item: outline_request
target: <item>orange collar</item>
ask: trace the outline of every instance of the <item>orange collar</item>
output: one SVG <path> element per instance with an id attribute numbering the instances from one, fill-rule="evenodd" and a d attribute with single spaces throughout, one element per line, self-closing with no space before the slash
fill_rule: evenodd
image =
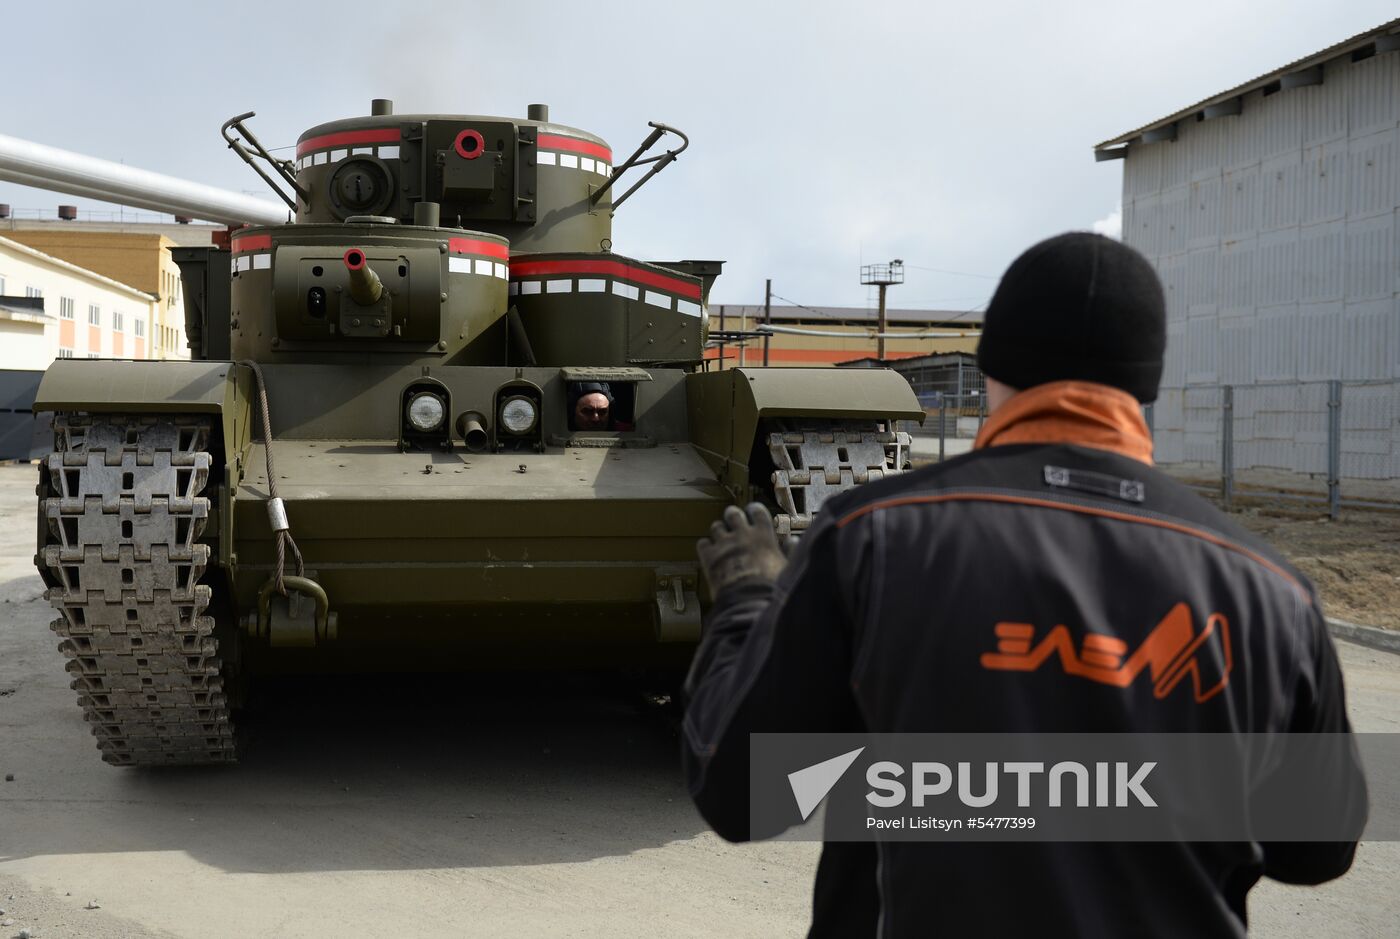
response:
<path id="1" fill-rule="evenodd" d="M 1099 384 L 1080 381 L 1060 381 L 1033 387 L 1016 394 L 989 416 L 974 444 L 974 449 L 1010 444 L 1045 443 L 1065 443 L 1110 451 L 1152 465 L 1152 440 L 1137 400 L 1125 391 Z"/>

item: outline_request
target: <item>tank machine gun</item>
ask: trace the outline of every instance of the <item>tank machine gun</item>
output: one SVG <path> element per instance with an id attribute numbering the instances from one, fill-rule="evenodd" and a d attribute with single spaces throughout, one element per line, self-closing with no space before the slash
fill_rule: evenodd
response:
<path id="1" fill-rule="evenodd" d="M 659 123 L 621 165 L 601 137 L 551 121 L 544 105 L 530 105 L 527 118 L 400 114 L 378 99 L 368 115 L 319 125 L 300 135 L 293 160 L 276 159 L 236 116 L 222 127 L 226 142 L 276 189 L 295 220 L 251 219 L 222 247 L 179 249 L 193 362 L 57 361 L 46 374 L 36 406 L 56 412 L 56 446 L 41 472 L 39 560 L 76 687 L 106 760 L 115 763 L 219 762 L 235 759 L 232 713 L 249 674 L 394 667 L 425 671 L 569 662 L 682 669 L 698 637 L 702 594 L 692 546 L 728 503 L 759 498 L 770 503 L 784 531 L 801 532 L 829 494 L 904 469 L 908 443 L 893 422 L 923 414 L 903 379 L 883 370 L 704 369 L 708 293 L 721 261 L 648 262 L 613 252 L 613 211 L 689 145 L 683 133 Z M 610 386 L 613 430 L 577 430 L 569 415 L 570 390 L 587 381 Z M 625 173 L 650 168 L 614 200 Z M 654 153 L 671 136 L 681 146 Z"/>

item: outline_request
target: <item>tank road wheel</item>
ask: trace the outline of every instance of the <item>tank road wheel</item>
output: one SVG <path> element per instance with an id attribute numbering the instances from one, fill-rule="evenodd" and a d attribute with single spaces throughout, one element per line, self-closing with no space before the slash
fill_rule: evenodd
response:
<path id="1" fill-rule="evenodd" d="M 211 587 L 199 583 L 210 558 L 210 546 L 198 542 L 209 515 L 210 500 L 202 495 L 211 469 L 209 418 L 197 416 L 56 415 L 56 451 L 47 458 L 42 509 L 48 536 L 38 560 L 49 588 L 46 596 L 62 615 L 50 627 L 59 635 L 78 698 L 105 762 L 120 765 L 224 763 L 235 761 L 233 729 L 223 688 L 213 618 L 205 614 L 211 600 Z"/>

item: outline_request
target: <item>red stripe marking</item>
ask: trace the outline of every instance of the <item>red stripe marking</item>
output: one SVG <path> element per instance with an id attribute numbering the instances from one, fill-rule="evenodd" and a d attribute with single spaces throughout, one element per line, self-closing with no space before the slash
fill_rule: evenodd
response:
<path id="1" fill-rule="evenodd" d="M 522 276 L 562 274 L 596 274 L 616 277 L 679 294 L 698 301 L 701 296 L 701 289 L 699 285 L 612 261 L 569 260 L 571 261 L 558 261 L 516 262 L 511 267 L 512 280 Z"/>
<path id="2" fill-rule="evenodd" d="M 552 134 L 539 134 L 536 147 L 547 150 L 560 150 L 584 154 L 612 164 L 612 154 L 609 148 L 588 141 Z"/>
<path id="3" fill-rule="evenodd" d="M 298 143 L 296 153 L 298 158 L 309 152 L 332 147 L 371 144 L 396 143 L 400 141 L 401 135 L 399 128 L 395 127 L 340 132 L 307 139 Z"/>
<path id="4" fill-rule="evenodd" d="M 256 235 L 252 236 L 236 237 L 232 240 L 231 252 L 235 254 L 261 250 L 270 250 L 272 246 L 272 240 L 270 235 Z"/>
<path id="5" fill-rule="evenodd" d="M 449 252 L 456 254 L 479 254 L 506 260 L 510 259 L 507 245 L 481 240 L 462 238 L 449 238 Z"/>
<path id="6" fill-rule="evenodd" d="M 1245 547 L 1201 529 L 1183 523 L 1134 515 L 1101 508 L 1072 504 L 1026 496 L 991 493 L 944 493 L 893 498 L 866 505 L 854 510 L 836 522 L 837 527 L 843 527 L 863 516 L 884 509 L 917 504 L 934 504 L 958 501 L 989 502 L 1031 506 L 1079 513 L 1164 529 L 1194 537 L 1246 557 L 1282 578 L 1299 593 L 1304 602 L 1309 602 L 1307 591 L 1292 575 L 1268 559 Z"/>

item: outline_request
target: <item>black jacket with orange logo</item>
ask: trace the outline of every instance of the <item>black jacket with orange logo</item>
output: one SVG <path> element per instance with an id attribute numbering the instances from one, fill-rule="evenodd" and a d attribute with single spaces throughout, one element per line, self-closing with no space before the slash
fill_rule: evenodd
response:
<path id="1" fill-rule="evenodd" d="M 1290 565 L 1185 487 L 1149 465 L 1150 443 L 1133 399 L 1102 387 L 1060 382 L 1019 395 L 987 427 L 974 453 L 855 490 L 828 501 L 777 584 L 741 581 L 716 597 L 687 687 L 684 759 L 693 797 L 707 821 L 728 840 L 749 838 L 749 732 L 1349 732 L 1340 670 L 1313 589 Z M 962 843 L 830 843 L 825 845 L 816 883 L 812 935 L 949 935 L 1006 935 L 1023 931 L 1072 936 L 1240 936 L 1245 932 L 1245 895 L 1261 875 L 1311 884 L 1341 875 L 1349 866 L 1355 845 L 1227 843 Z M 1359 767 L 1351 761 L 1339 770 L 1339 798 L 1365 801 Z"/>

